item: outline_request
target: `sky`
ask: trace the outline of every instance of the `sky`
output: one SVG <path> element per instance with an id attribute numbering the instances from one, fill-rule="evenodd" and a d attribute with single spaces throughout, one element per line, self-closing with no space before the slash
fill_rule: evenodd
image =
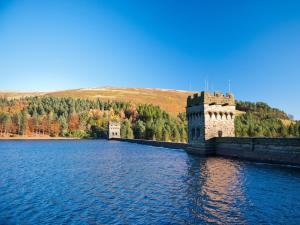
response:
<path id="1" fill-rule="evenodd" d="M 225 1 L 221 0 L 153 0 L 149 1 L 143 0 L 87 0 L 0 0 L 0 90 L 44 91 L 107 86 L 160 88 L 199 91 L 203 91 L 207 80 L 209 91 L 219 91 L 226 92 L 230 89 L 239 100 L 256 101 L 263 101 L 300 119 L 300 1 L 294 0 Z"/>

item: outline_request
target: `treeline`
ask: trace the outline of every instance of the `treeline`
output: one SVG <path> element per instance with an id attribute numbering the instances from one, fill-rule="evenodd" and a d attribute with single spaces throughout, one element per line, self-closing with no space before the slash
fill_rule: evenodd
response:
<path id="1" fill-rule="evenodd" d="M 108 121 L 120 121 L 122 125 L 121 128 L 121 135 L 125 138 L 138 138 L 165 141 L 186 142 L 187 139 L 185 115 L 180 115 L 176 118 L 170 117 L 168 113 L 162 110 L 157 106 L 142 104 L 136 106 L 126 102 L 108 101 L 80 99 L 51 97 L 29 97 L 25 98 L 9 100 L 5 98 L 0 98 L 0 135 L 4 136 L 24 135 L 35 136 L 48 135 L 53 137 L 57 136 L 68 137 L 91 138 L 105 138 L 107 134 Z"/>
<path id="2" fill-rule="evenodd" d="M 236 136 L 243 137 L 300 137 L 300 121 L 291 121 L 286 113 L 278 109 L 270 107 L 265 103 L 260 102 L 256 103 L 238 101 L 235 109 L 246 112 L 236 117 L 235 122 L 235 126 Z"/>
<path id="3" fill-rule="evenodd" d="M 50 97 L 29 97 L 18 99 L 12 99 L 0 98 L 0 136 L 14 136 L 18 135 L 37 136 L 52 136 L 88 138 L 107 138 L 108 121 L 121 121 L 121 136 L 124 138 L 134 138 L 164 141 L 187 142 L 187 125 L 185 113 L 181 113 L 175 118 L 172 117 L 158 106 L 146 104 L 135 105 L 127 102 L 93 100 L 68 98 Z M 235 123 L 236 136 L 243 137 L 300 137 L 300 121 L 291 121 L 285 112 L 269 106 L 265 103 L 260 102 L 256 103 L 238 101 L 236 106 L 237 110 L 242 111 L 241 115 L 236 116 Z"/>

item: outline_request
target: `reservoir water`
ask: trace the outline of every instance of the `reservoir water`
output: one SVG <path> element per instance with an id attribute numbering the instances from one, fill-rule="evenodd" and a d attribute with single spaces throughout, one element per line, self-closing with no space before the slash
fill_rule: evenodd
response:
<path id="1" fill-rule="evenodd" d="M 90 141 L 0 141 L 0 224 L 143 224 L 300 224 L 300 168 L 276 166 L 215 157 L 205 158 L 189 155 L 182 151 L 114 141 L 94 140 Z"/>

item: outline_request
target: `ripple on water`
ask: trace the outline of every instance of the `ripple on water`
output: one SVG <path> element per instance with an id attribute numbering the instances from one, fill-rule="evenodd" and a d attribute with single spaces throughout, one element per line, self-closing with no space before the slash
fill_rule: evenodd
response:
<path id="1" fill-rule="evenodd" d="M 181 151 L 119 142 L 97 141 L 26 141 L 10 142 L 2 141 L 0 145 L 0 206 L 0 224 L 181 224 L 252 224 L 256 223 L 271 224 L 300 224 L 300 218 L 300 172 L 298 168 L 285 168 L 268 165 L 243 162 L 215 157 L 211 158 L 203 158 L 189 155 Z"/>

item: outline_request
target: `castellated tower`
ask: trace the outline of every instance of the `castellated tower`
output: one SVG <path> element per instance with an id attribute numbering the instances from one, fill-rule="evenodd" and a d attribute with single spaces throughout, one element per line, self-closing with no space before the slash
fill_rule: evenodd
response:
<path id="1" fill-rule="evenodd" d="M 188 144 L 200 144 L 205 142 L 205 141 L 215 137 L 234 137 L 235 135 L 234 123 L 235 113 L 235 101 L 234 96 L 230 93 L 226 94 L 226 96 L 221 93 L 217 92 L 213 93 L 205 92 L 201 92 L 200 96 L 198 93 L 188 97 L 187 102 L 186 112 L 188 121 Z"/>
<path id="2" fill-rule="evenodd" d="M 117 122 L 109 121 L 108 134 L 108 139 L 116 138 L 120 138 L 120 131 L 121 127 L 120 122 Z"/>

